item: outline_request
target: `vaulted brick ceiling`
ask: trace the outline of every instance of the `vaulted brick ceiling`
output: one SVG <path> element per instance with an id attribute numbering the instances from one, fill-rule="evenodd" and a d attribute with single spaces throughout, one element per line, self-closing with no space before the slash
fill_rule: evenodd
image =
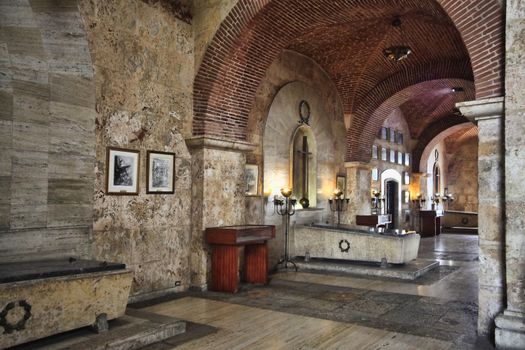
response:
<path id="1" fill-rule="evenodd" d="M 470 0 L 278 0 L 240 0 L 221 26 L 205 55 L 194 84 L 195 104 L 194 135 L 218 136 L 245 141 L 247 120 L 255 92 L 267 69 L 283 49 L 293 50 L 310 57 L 320 64 L 336 84 L 344 106 L 345 114 L 351 116 L 352 124 L 347 137 L 347 160 L 368 161 L 370 154 L 370 146 L 380 126 L 390 111 L 400 106 L 412 126 L 411 134 L 416 137 L 441 118 L 449 120 L 442 125 L 452 124 L 450 119 L 454 102 L 468 99 L 501 96 L 502 56 L 502 11 L 497 0 L 481 0 L 474 5 Z M 410 45 L 414 52 L 409 58 L 400 62 L 387 61 L 382 52 L 383 48 L 400 44 Z M 443 90 L 457 85 L 465 88 L 465 93 L 452 96 Z M 395 16 L 401 16 L 402 35 L 391 24 Z M 431 86 L 437 84 L 440 91 L 433 91 Z M 474 74 L 476 78 L 474 92 Z"/>

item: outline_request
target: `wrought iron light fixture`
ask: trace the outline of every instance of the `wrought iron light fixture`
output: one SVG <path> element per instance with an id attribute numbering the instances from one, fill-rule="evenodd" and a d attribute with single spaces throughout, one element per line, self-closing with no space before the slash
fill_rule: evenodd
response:
<path id="1" fill-rule="evenodd" d="M 384 49 L 383 52 L 386 58 L 394 62 L 398 62 L 406 58 L 412 53 L 412 49 L 408 46 L 402 45 L 396 45 Z M 403 35 L 402 36 L 401 19 L 397 16 L 392 23 L 394 30 L 399 30 L 401 39 L 402 39 Z"/>

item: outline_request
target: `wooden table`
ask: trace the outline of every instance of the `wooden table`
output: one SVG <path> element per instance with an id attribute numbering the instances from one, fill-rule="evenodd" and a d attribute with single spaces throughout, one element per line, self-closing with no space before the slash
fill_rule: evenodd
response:
<path id="1" fill-rule="evenodd" d="M 433 237 L 441 233 L 441 218 L 443 215 L 443 211 L 439 210 L 420 210 L 421 229 L 420 233 L 421 237 Z"/>
<path id="2" fill-rule="evenodd" d="M 206 242 L 211 245 L 212 251 L 212 277 L 211 290 L 225 292 L 236 293 L 238 289 L 239 279 L 239 248 L 244 247 L 244 280 L 249 283 L 268 284 L 268 255 L 267 240 L 271 239 L 275 237 L 275 226 L 271 225 L 240 225 L 238 226 L 228 226 L 207 228 L 205 234 Z"/>
<path id="3" fill-rule="evenodd" d="M 377 230 L 380 226 L 385 228 L 386 230 L 386 226 L 391 223 L 391 218 L 390 214 L 386 214 L 384 215 L 356 215 L 356 225 L 363 226 L 373 227 Z"/>

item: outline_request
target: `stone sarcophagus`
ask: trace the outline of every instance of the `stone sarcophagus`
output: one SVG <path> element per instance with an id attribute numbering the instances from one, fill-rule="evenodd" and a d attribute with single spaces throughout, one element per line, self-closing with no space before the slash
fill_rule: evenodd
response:
<path id="1" fill-rule="evenodd" d="M 9 347 L 63 332 L 87 326 L 105 326 L 107 321 L 124 315 L 132 282 L 132 272 L 122 264 L 70 259 L 39 261 L 0 264 L 0 350 Z"/>
<path id="2" fill-rule="evenodd" d="M 420 234 L 391 235 L 372 232 L 362 231 L 350 228 L 336 228 L 328 226 L 303 226 L 299 225 L 294 228 L 293 242 L 295 256 L 303 256 L 307 253 L 312 258 L 338 259 L 355 261 L 385 263 L 400 264 L 407 263 L 417 258 L 420 240 Z"/>

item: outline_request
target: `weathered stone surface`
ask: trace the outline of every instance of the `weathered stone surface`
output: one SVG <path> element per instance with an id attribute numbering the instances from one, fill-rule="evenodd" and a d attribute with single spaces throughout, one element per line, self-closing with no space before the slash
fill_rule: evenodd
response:
<path id="1" fill-rule="evenodd" d="M 125 311 L 132 279 L 132 273 L 128 270 L 110 272 L 101 272 L 48 278 L 1 284 L 0 289 L 0 304 L 3 308 L 10 302 L 18 303 L 24 300 L 30 307 L 30 316 L 27 320 L 24 329 L 5 334 L 0 338 L 0 347 L 4 348 L 74 329 L 94 324 L 97 316 L 101 314 L 106 314 L 109 320 L 122 316 Z M 13 316 L 12 323 L 19 321 L 25 315 L 19 313 Z"/>
<path id="2" fill-rule="evenodd" d="M 2 121 L 1 129 L 0 175 L 9 179 L 8 183 L 3 182 L 4 193 L 0 211 L 0 245 L 2 249 L 0 261 L 13 261 L 30 259 L 36 255 L 44 257 L 88 254 L 90 228 L 92 224 L 92 206 L 95 122 L 93 72 L 83 25 L 79 14 L 77 1 L 56 2 L 44 1 L 14 1 L 1 4 L 0 53 Z M 56 186 L 80 179 L 76 186 Z M 55 229 L 59 226 L 69 226 L 65 230 Z M 51 106 L 55 106 L 53 118 L 50 112 Z M 65 127 L 56 121 L 63 122 L 69 118 Z M 67 143 L 73 147 L 56 147 Z M 83 105 L 82 111 L 75 105 Z M 47 184 L 52 177 L 51 186 Z"/>
<path id="3" fill-rule="evenodd" d="M 190 25 L 175 18 L 171 12 L 160 6 L 137 0 L 129 1 L 79 1 L 82 18 L 86 24 L 88 41 L 95 72 L 96 99 L 97 111 L 93 250 L 96 258 L 123 261 L 135 270 L 132 296 L 157 292 L 181 291 L 189 287 L 189 248 L 191 201 L 191 160 L 183 138 L 191 135 L 193 64 L 193 33 Z M 105 194 L 106 146 L 140 149 L 139 196 L 113 196 Z M 175 194 L 146 194 L 146 150 L 175 152 Z M 53 122 L 57 122 L 61 131 L 89 129 L 89 110 L 79 109 L 79 122 L 71 123 L 54 104 L 51 109 Z M 81 149 L 80 154 L 85 155 L 85 140 L 79 139 L 58 145 L 65 140 L 58 132 L 51 145 L 56 151 Z M 70 95 L 67 99 L 81 106 L 90 98 L 88 90 L 80 96 Z M 59 172 L 67 171 L 66 167 L 53 158 Z M 81 162 L 73 168 L 79 174 L 84 166 Z M 43 39 L 53 41 L 57 39 L 51 35 Z M 57 76 L 56 82 L 62 81 L 63 76 Z M 78 83 L 71 79 L 65 82 Z"/>

